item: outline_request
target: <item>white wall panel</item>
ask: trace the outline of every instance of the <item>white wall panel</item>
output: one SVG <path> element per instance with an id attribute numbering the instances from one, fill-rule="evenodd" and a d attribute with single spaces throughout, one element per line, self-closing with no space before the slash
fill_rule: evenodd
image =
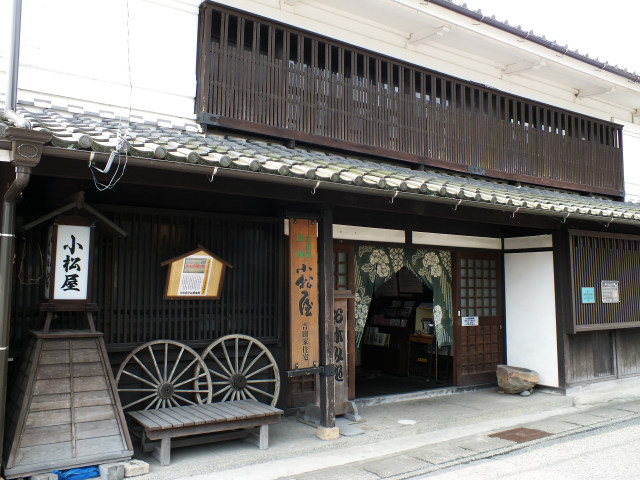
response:
<path id="1" fill-rule="evenodd" d="M 548 248 L 552 247 L 552 235 L 539 235 L 537 236 L 518 237 L 504 238 L 504 250 L 540 248 Z"/>
<path id="2" fill-rule="evenodd" d="M 387 242 L 394 243 L 405 243 L 405 232 L 401 230 L 397 230 L 351 226 L 334 224 L 333 227 L 333 233 L 334 239 L 345 239 L 361 241 Z"/>
<path id="3" fill-rule="evenodd" d="M 500 238 L 457 235 L 413 231 L 412 236 L 413 244 L 453 247 L 487 249 L 498 250 L 502 249 L 502 242 Z"/>
<path id="4" fill-rule="evenodd" d="M 559 387 L 555 299 L 553 257 L 553 252 L 505 253 L 505 292 L 507 347 L 507 361 L 509 365 L 527 368 L 537 371 L 540 375 L 540 384 L 552 387 Z"/>

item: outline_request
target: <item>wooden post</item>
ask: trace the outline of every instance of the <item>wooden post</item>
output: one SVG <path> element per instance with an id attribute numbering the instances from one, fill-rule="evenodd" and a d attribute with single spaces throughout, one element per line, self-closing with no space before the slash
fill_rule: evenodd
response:
<path id="1" fill-rule="evenodd" d="M 320 423 L 322 427 L 333 428 L 335 424 L 334 345 L 333 292 L 333 246 L 332 223 L 332 212 L 329 208 L 322 211 L 321 222 L 319 226 L 319 239 L 318 246 L 320 273 L 320 295 L 321 299 L 320 306 L 320 363 L 325 366 L 325 373 L 320 376 Z"/>

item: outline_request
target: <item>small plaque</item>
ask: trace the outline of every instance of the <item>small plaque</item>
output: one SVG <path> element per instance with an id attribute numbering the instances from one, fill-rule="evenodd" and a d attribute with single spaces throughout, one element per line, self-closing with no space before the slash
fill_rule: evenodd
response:
<path id="1" fill-rule="evenodd" d="M 466 317 L 462 317 L 462 321 L 461 325 L 464 327 L 477 326 L 479 325 L 479 317 L 477 316 L 468 316 Z"/>
<path id="2" fill-rule="evenodd" d="M 581 295 L 582 303 L 585 304 L 594 304 L 595 302 L 595 291 L 594 287 L 582 287 L 581 290 Z"/>
<path id="3" fill-rule="evenodd" d="M 233 268 L 228 263 L 216 256 L 200 245 L 196 249 L 162 263 L 162 266 L 169 265 L 165 290 L 164 299 L 207 299 L 214 300 L 220 297 L 226 268 Z"/>
<path id="4" fill-rule="evenodd" d="M 603 280 L 601 284 L 602 303 L 619 303 L 619 281 Z"/>

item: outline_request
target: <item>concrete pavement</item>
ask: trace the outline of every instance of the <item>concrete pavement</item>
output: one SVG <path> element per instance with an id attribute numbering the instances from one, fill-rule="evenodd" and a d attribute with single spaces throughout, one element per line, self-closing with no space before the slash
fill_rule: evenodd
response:
<path id="1" fill-rule="evenodd" d="M 342 435 L 335 441 L 322 441 L 315 436 L 315 428 L 291 415 L 270 428 L 270 449 L 261 451 L 244 441 L 230 441 L 172 450 L 171 466 L 161 467 L 151 456 L 136 452 L 136 458 L 149 461 L 151 472 L 140 480 L 191 478 L 195 480 L 234 479 L 284 479 L 288 480 L 404 478 L 519 448 L 523 445 L 573 433 L 640 416 L 640 381 L 605 383 L 600 388 L 578 389 L 566 395 L 538 389 L 529 397 L 499 393 L 496 387 L 458 392 L 454 389 L 414 393 L 407 400 L 391 402 L 392 397 L 359 400 L 360 422 L 338 421 Z M 503 433 L 516 428 L 525 429 Z"/>

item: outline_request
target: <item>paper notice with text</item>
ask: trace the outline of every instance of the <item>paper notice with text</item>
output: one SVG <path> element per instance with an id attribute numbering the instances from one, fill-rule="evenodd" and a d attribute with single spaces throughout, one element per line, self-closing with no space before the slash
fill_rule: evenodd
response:
<path id="1" fill-rule="evenodd" d="M 192 256 L 184 259 L 180 280 L 178 295 L 205 295 L 207 288 L 211 263 L 211 257 L 196 257 Z"/>

